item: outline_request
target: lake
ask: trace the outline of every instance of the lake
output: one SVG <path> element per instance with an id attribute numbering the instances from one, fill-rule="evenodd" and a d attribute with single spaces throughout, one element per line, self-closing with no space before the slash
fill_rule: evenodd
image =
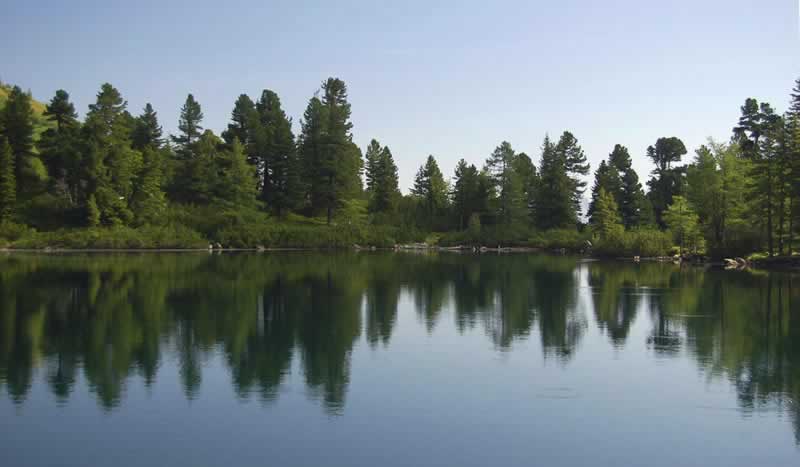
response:
<path id="1" fill-rule="evenodd" d="M 0 464 L 9 467 L 44 466 L 397 466 L 624 466 L 788 466 L 800 462 L 800 277 L 784 273 L 727 271 L 663 264 L 593 262 L 576 258 L 521 254 L 305 253 L 256 254 L 156 253 L 130 254 L 15 254 L 0 256 Z"/>

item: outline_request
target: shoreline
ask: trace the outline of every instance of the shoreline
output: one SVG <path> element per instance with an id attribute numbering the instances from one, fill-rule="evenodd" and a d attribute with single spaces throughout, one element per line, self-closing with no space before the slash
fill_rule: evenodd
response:
<path id="1" fill-rule="evenodd" d="M 0 254 L 27 253 L 32 254 L 131 253 L 206 253 L 213 254 L 236 253 L 322 252 L 373 252 L 438 253 L 483 254 L 487 253 L 508 254 L 539 254 L 555 256 L 571 256 L 580 257 L 586 261 L 610 261 L 630 263 L 669 263 L 701 267 L 708 267 L 732 270 L 754 270 L 800 272 L 800 256 L 761 258 L 747 261 L 735 267 L 731 267 L 727 259 L 719 260 L 708 259 L 700 261 L 689 259 L 677 259 L 673 257 L 655 257 L 599 256 L 561 249 L 551 250 L 533 247 L 468 247 L 462 246 L 446 247 L 416 244 L 391 247 L 364 247 L 356 245 L 350 248 L 335 247 L 325 248 L 269 248 L 265 247 L 247 248 L 94 248 L 77 249 L 67 248 L 0 248 Z"/>

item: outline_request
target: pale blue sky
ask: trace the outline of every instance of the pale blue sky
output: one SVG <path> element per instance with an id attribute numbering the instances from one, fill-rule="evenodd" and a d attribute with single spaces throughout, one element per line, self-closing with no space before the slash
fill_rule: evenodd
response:
<path id="1" fill-rule="evenodd" d="M 499 142 L 508 139 L 517 150 L 530 153 L 536 162 L 545 132 L 555 137 L 567 128 L 577 136 L 595 168 L 617 142 L 629 146 L 641 178 L 646 179 L 651 168 L 643 153 L 660 136 L 679 136 L 692 151 L 709 136 L 727 141 L 744 98 L 752 96 L 785 110 L 793 81 L 800 76 L 800 41 L 797 0 L 662 0 L 438 1 L 259 1 L 117 2 L 4 0 L 0 17 L 0 79 L 30 89 L 36 98 L 47 101 L 59 87 L 69 91 L 82 115 L 103 82 L 109 81 L 121 90 L 134 115 L 149 101 L 154 105 L 167 132 L 175 130 L 180 105 L 191 91 L 203 106 L 206 127 L 218 132 L 226 127 L 234 101 L 241 92 L 256 97 L 264 87 L 278 92 L 297 129 L 307 101 L 327 76 L 338 76 L 348 83 L 356 141 L 363 149 L 372 137 L 391 147 L 400 168 L 401 187 L 406 192 L 419 165 L 433 153 L 448 177 L 460 157 L 480 165 Z"/>

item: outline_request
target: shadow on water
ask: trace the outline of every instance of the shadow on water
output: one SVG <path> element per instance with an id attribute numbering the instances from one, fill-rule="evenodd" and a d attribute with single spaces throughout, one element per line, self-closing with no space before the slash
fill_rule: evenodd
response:
<path id="1" fill-rule="evenodd" d="M 581 263 L 569 258 L 526 255 L 494 256 L 487 255 L 337 254 L 298 253 L 261 255 L 146 254 L 104 255 L 11 255 L 0 258 L 0 387 L 16 404 L 23 404 L 34 385 L 46 385 L 60 404 L 67 404 L 81 377 L 104 409 L 111 410 L 124 402 L 126 385 L 133 377 L 153 386 L 166 359 L 174 359 L 186 399 L 196 398 L 203 384 L 203 363 L 220 354 L 230 372 L 233 387 L 240 398 L 256 397 L 267 403 L 277 400 L 293 366 L 299 368 L 308 394 L 330 414 L 343 414 L 350 381 L 351 354 L 362 336 L 370 349 L 390 348 L 404 294 L 410 298 L 419 324 L 431 335 L 446 318 L 459 334 L 481 331 L 497 352 L 512 352 L 517 342 L 539 343 L 543 356 L 567 367 L 578 352 L 589 326 L 596 326 L 613 348 L 621 349 L 630 344 L 631 328 L 640 319 L 651 323 L 645 348 L 657 358 L 689 358 L 709 377 L 727 381 L 736 392 L 740 411 L 779 410 L 793 420 L 796 438 L 800 441 L 800 297 L 796 276 L 787 274 L 713 271 L 659 264 Z"/>

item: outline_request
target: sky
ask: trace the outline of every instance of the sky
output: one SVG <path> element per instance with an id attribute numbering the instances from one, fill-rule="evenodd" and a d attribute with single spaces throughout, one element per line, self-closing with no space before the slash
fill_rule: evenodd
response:
<path id="1" fill-rule="evenodd" d="M 479 166 L 503 140 L 538 161 L 544 135 L 556 138 L 567 129 L 578 138 L 594 170 L 618 142 L 628 147 L 643 183 L 652 169 L 645 150 L 661 136 L 677 136 L 685 142 L 690 154 L 710 137 L 727 142 L 747 96 L 770 102 L 780 112 L 787 108 L 790 90 L 800 74 L 799 0 L 620 0 L 342 1 L 196 0 L 191 2 L 153 1 L 65 1 L 3 0 L 0 18 L 0 80 L 29 89 L 35 98 L 47 102 L 57 89 L 67 89 L 82 116 L 104 81 L 119 88 L 134 115 L 151 101 L 166 132 L 175 132 L 180 108 L 189 92 L 203 105 L 205 127 L 220 133 L 227 126 L 236 96 L 245 93 L 256 99 L 265 88 L 277 91 L 297 133 L 307 101 L 329 75 L 347 82 L 356 142 L 363 150 L 373 137 L 390 147 L 399 167 L 401 188 L 407 192 L 420 165 L 432 153 L 447 177 L 461 157 Z"/>

